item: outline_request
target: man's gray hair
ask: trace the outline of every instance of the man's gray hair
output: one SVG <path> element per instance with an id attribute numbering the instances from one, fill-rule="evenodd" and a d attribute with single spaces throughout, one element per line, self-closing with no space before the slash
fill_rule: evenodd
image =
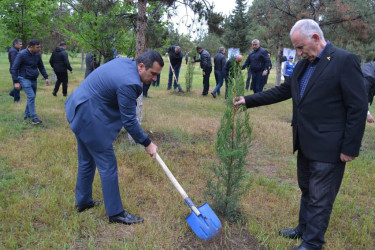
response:
<path id="1" fill-rule="evenodd" d="M 302 19 L 298 21 L 297 21 L 291 29 L 290 34 L 290 38 L 294 32 L 298 30 L 300 33 L 302 35 L 309 38 L 315 33 L 317 33 L 322 40 L 325 40 L 323 32 L 319 26 L 319 24 L 313 20 L 311 19 Z"/>
<path id="2" fill-rule="evenodd" d="M 253 39 L 255 40 L 252 40 L 252 43 L 256 43 L 259 44 L 261 42 L 257 39 Z"/>
<path id="3" fill-rule="evenodd" d="M 225 50 L 225 48 L 224 47 L 220 47 L 219 49 L 219 53 L 223 53 Z"/>
<path id="4" fill-rule="evenodd" d="M 174 50 L 175 48 L 175 52 L 176 50 L 181 51 L 181 47 L 179 46 L 175 46 Z"/>

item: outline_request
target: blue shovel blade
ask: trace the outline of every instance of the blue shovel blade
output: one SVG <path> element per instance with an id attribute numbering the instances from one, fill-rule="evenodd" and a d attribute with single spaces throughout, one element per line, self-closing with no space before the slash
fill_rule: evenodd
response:
<path id="1" fill-rule="evenodd" d="M 204 240 L 207 240 L 211 238 L 216 235 L 221 227 L 221 223 L 218 217 L 217 216 L 207 203 L 205 203 L 201 206 L 197 208 L 201 214 L 198 217 L 193 211 L 187 218 L 186 216 L 186 220 L 189 225 L 195 234 L 200 238 Z"/>

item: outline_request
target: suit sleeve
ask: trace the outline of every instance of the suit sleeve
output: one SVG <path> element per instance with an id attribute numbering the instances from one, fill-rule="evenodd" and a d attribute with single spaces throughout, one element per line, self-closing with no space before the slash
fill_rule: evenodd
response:
<path id="1" fill-rule="evenodd" d="M 152 142 L 149 138 L 144 132 L 138 121 L 136 113 L 137 99 L 142 92 L 141 86 L 134 84 L 130 85 L 125 85 L 118 89 L 117 94 L 122 123 L 124 127 L 131 136 L 136 142 L 141 144 L 146 147 Z"/>
<path id="2" fill-rule="evenodd" d="M 247 58 L 241 68 L 242 70 L 249 67 L 250 65 L 250 53 Z"/>
<path id="3" fill-rule="evenodd" d="M 15 83 L 19 83 L 18 76 L 19 69 L 22 61 L 22 54 L 20 53 L 18 53 L 14 62 L 12 65 L 11 70 L 10 70 L 12 77 L 14 85 Z"/>
<path id="4" fill-rule="evenodd" d="M 264 70 L 267 70 L 268 71 L 270 66 L 271 66 L 270 56 L 269 58 L 268 53 L 264 50 L 262 54 L 263 58 L 265 62 L 265 65 Z"/>
<path id="5" fill-rule="evenodd" d="M 225 55 L 224 57 L 222 57 L 221 61 L 222 69 L 221 70 L 224 75 L 224 73 L 226 61 Z"/>
<path id="6" fill-rule="evenodd" d="M 41 56 L 40 57 L 38 63 L 38 68 L 42 75 L 43 75 L 44 79 L 48 79 L 48 75 L 45 69 Z"/>
<path id="7" fill-rule="evenodd" d="M 68 55 L 66 51 L 64 51 L 63 55 L 64 53 L 64 62 L 66 66 L 66 68 L 70 71 L 72 71 L 72 68 L 69 61 Z"/>
<path id="8" fill-rule="evenodd" d="M 209 59 L 207 54 L 202 53 L 201 60 L 202 70 L 205 72 L 207 70 L 208 62 Z"/>
<path id="9" fill-rule="evenodd" d="M 291 92 L 291 80 L 288 79 L 285 83 L 265 91 L 261 92 L 251 95 L 245 96 L 246 107 L 249 108 L 261 106 L 268 105 L 283 101 L 288 99 L 292 97 Z"/>
<path id="10" fill-rule="evenodd" d="M 9 60 L 11 65 L 13 65 L 14 62 L 16 58 L 18 52 L 14 50 L 12 50 L 9 54 Z"/>
<path id="11" fill-rule="evenodd" d="M 359 59 L 354 54 L 349 54 L 341 65 L 345 65 L 345 70 L 342 70 L 340 76 L 341 92 L 346 110 L 346 119 L 345 134 L 343 140 L 342 148 L 341 152 L 344 154 L 355 157 L 359 155 L 359 150 L 361 145 L 361 141 L 364 133 L 367 113 L 368 108 L 365 87 L 363 80 L 363 76 L 360 67 Z"/>
<path id="12" fill-rule="evenodd" d="M 49 60 L 49 62 L 51 67 L 54 68 L 53 63 L 53 59 L 54 53 L 53 51 Z"/>

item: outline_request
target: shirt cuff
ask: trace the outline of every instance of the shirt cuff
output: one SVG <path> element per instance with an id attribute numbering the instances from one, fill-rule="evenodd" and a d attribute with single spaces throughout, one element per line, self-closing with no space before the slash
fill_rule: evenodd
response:
<path id="1" fill-rule="evenodd" d="M 145 147 L 149 146 L 151 143 L 151 139 L 147 137 L 141 144 Z"/>

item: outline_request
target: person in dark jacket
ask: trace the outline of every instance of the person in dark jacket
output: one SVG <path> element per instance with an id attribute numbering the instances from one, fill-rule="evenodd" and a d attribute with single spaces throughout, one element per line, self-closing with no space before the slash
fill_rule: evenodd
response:
<path id="1" fill-rule="evenodd" d="M 58 47 L 53 51 L 51 56 L 49 62 L 56 75 L 57 79 L 54 89 L 52 93 L 55 97 L 56 96 L 62 82 L 62 90 L 63 96 L 67 96 L 68 82 L 68 75 L 67 70 L 69 70 L 72 74 L 72 68 L 69 61 L 67 52 L 65 51 L 67 46 L 65 42 L 60 42 L 59 47 Z"/>
<path id="2" fill-rule="evenodd" d="M 302 238 L 301 245 L 293 249 L 299 250 L 322 249 L 325 242 L 324 236 L 328 227 L 335 199 L 339 191 L 343 179 L 346 163 L 354 160 L 359 154 L 361 142 L 364 133 L 367 108 L 367 98 L 358 56 L 334 46 L 324 38 L 324 34 L 318 24 L 313 19 L 302 19 L 295 23 L 290 32 L 290 39 L 297 52 L 297 56 L 304 57 L 297 64 L 290 78 L 287 78 L 285 83 L 268 90 L 244 97 L 240 97 L 233 103 L 237 105 L 242 104 L 249 108 L 267 105 L 283 101 L 291 98 L 293 105 L 293 152 L 298 150 L 297 161 L 297 174 L 298 184 L 301 191 L 300 206 L 298 225 L 293 228 L 280 230 L 279 234 L 283 237 L 293 239 Z"/>
<path id="3" fill-rule="evenodd" d="M 10 68 L 9 71 L 10 71 L 13 64 L 19 51 L 22 47 L 22 41 L 18 39 L 14 39 L 13 43 L 13 47 L 10 48 L 8 52 L 8 59 L 10 64 Z M 8 94 L 14 98 L 14 102 L 20 102 L 20 90 L 14 88 L 14 84 L 13 86 L 13 90 Z"/>
<path id="4" fill-rule="evenodd" d="M 214 57 L 214 73 L 216 82 L 216 86 L 214 90 L 211 93 L 214 99 L 215 97 L 216 99 L 216 94 L 219 95 L 220 95 L 220 88 L 222 87 L 223 83 L 223 72 L 226 61 L 225 52 L 225 48 L 220 46 L 219 51 Z"/>
<path id="5" fill-rule="evenodd" d="M 29 43 L 27 48 L 19 52 L 12 66 L 11 70 L 14 86 L 18 91 L 22 87 L 27 97 L 27 102 L 25 111 L 24 115 L 24 119 L 31 119 L 31 124 L 39 124 L 43 122 L 39 119 L 36 113 L 35 102 L 36 95 L 37 89 L 37 79 L 39 75 L 39 71 L 43 76 L 48 87 L 49 83 L 48 76 L 45 69 L 40 52 L 41 48 L 39 39 L 32 39 Z"/>
<path id="6" fill-rule="evenodd" d="M 201 95 L 199 96 L 203 97 L 207 96 L 209 89 L 209 81 L 210 75 L 212 71 L 212 67 L 211 58 L 209 52 L 203 49 L 202 47 L 198 46 L 196 48 L 197 53 L 201 54 L 199 59 L 195 59 L 195 62 L 200 62 L 200 67 L 202 68 L 203 80 L 203 90 Z"/>
<path id="7" fill-rule="evenodd" d="M 271 54 L 271 53 L 266 50 L 269 58 L 270 58 L 270 63 L 267 74 L 265 77 L 264 81 L 264 85 L 266 85 L 268 81 L 268 78 L 270 74 L 271 69 L 272 69 Z"/>
<path id="8" fill-rule="evenodd" d="M 175 91 L 178 87 L 179 92 L 183 92 L 181 87 L 178 83 L 179 75 L 181 67 L 183 56 L 181 49 L 179 46 L 171 46 L 166 53 L 166 56 L 169 57 L 170 66 L 169 70 L 169 74 L 167 90 L 170 90 L 172 86 L 172 81 L 174 81 L 174 87 Z"/>
<path id="9" fill-rule="evenodd" d="M 267 52 L 264 48 L 260 47 L 260 43 L 258 39 L 254 39 L 252 42 L 252 46 L 253 50 L 248 56 L 248 57 L 242 67 L 242 69 L 248 68 L 249 67 L 251 71 L 252 80 L 251 85 L 251 89 L 256 93 L 263 91 L 263 88 L 265 84 L 265 77 L 267 76 L 270 65 L 270 59 Z"/>
<path id="10" fill-rule="evenodd" d="M 225 99 L 227 99 L 228 95 L 228 84 L 230 79 L 235 77 L 236 73 L 235 71 L 236 69 L 235 65 L 236 66 L 237 66 L 237 70 L 241 71 L 239 66 L 241 61 L 242 61 L 243 57 L 241 54 L 238 55 L 229 59 L 226 63 L 223 70 L 223 76 L 225 80 Z M 235 61 L 235 64 L 234 63 Z"/>
<path id="11" fill-rule="evenodd" d="M 97 167 L 101 179 L 102 191 L 104 199 L 105 210 L 111 223 L 133 224 L 142 222 L 143 218 L 138 217 L 125 211 L 121 199 L 118 183 L 117 163 L 112 144 L 123 126 L 134 140 L 145 147 L 146 152 L 154 158 L 156 157 L 157 147 L 142 129 L 138 121 L 136 113 L 137 99 L 142 93 L 142 83 L 148 85 L 155 81 L 165 63 L 157 51 L 147 51 L 135 60 L 123 57 L 114 59 L 99 67 L 89 75 L 68 98 L 65 103 L 66 117 L 70 125 L 71 130 L 75 133 L 78 149 L 78 173 L 75 193 L 76 207 L 79 212 L 95 207 L 100 203 L 93 201 L 92 192 L 92 185 Z"/>

